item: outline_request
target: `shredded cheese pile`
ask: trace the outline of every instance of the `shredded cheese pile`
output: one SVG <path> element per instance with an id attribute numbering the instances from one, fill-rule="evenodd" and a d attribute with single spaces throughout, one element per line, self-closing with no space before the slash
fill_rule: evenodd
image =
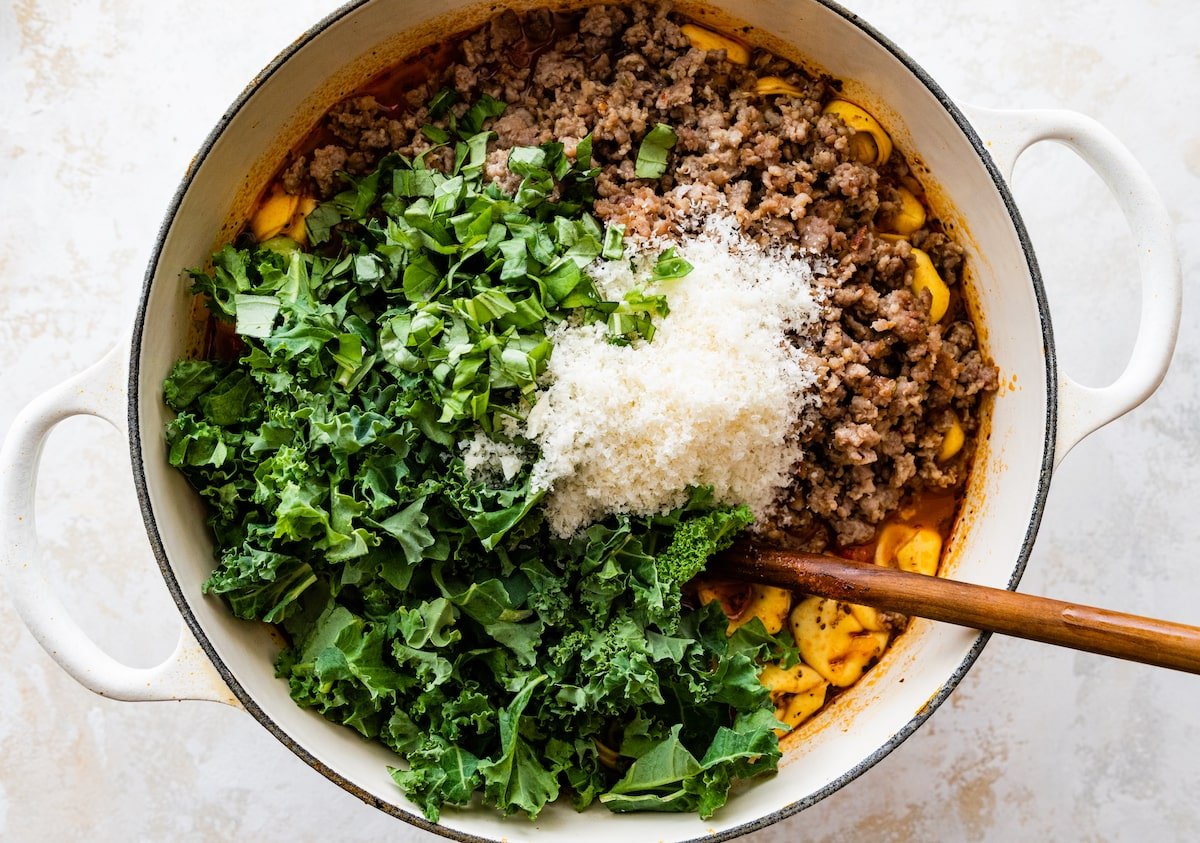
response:
<path id="1" fill-rule="evenodd" d="M 795 432 L 816 404 L 814 364 L 802 346 L 819 322 L 819 307 L 814 284 L 815 261 L 781 250 L 765 250 L 741 236 L 732 220 L 714 218 L 701 233 L 673 244 L 694 269 L 682 279 L 647 287 L 644 270 L 668 243 L 646 244 L 631 260 L 598 265 L 593 277 L 610 300 L 635 286 L 667 297 L 671 313 L 657 320 L 653 340 L 625 346 L 610 343 L 602 324 L 561 326 L 551 337 L 554 345 L 546 380 L 528 417 L 525 434 L 542 452 L 532 471 L 533 486 L 547 490 L 546 511 L 551 529 L 566 537 L 609 513 L 658 514 L 685 503 L 688 486 L 712 485 L 718 502 L 747 505 L 761 518 L 777 501 L 801 455 Z"/>
<path id="2" fill-rule="evenodd" d="M 500 478 L 507 482 L 518 474 L 524 463 L 520 450 L 512 444 L 491 440 L 483 431 L 476 431 L 473 438 L 460 444 L 465 470 L 470 477 L 480 480 L 488 480 Z"/>

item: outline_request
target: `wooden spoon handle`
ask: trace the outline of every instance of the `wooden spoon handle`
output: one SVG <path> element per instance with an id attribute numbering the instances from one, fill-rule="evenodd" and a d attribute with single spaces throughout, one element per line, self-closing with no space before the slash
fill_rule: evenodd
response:
<path id="1" fill-rule="evenodd" d="M 1200 628 L 909 572 L 822 555 L 736 546 L 710 565 L 710 573 L 785 587 L 806 593 L 905 614 L 1168 668 L 1200 674 Z"/>

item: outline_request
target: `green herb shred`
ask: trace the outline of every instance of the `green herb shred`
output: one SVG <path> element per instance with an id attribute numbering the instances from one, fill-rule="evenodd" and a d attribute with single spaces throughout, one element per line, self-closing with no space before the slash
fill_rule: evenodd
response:
<path id="1" fill-rule="evenodd" d="M 666 172 L 668 152 L 674 147 L 677 141 L 677 135 L 671 126 L 658 122 L 645 136 L 640 144 L 635 165 L 635 175 L 639 178 L 659 178 Z"/>

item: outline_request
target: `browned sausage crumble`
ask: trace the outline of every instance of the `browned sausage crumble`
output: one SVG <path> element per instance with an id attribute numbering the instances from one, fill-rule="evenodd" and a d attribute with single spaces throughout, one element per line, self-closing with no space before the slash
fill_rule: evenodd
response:
<path id="1" fill-rule="evenodd" d="M 425 81 L 402 86 L 379 79 L 372 95 L 353 97 L 334 107 L 282 174 L 286 191 L 326 197 L 340 188 L 338 172 L 367 173 L 386 152 L 427 156 L 432 167 L 449 168 L 453 151 L 434 146 L 419 130 L 430 121 L 426 103 L 447 85 L 463 95 L 458 112 L 485 93 L 508 104 L 494 124 L 485 174 L 511 190 L 520 181 L 506 169 L 508 149 L 559 139 L 573 156 L 576 142 L 591 133 L 593 160 L 601 169 L 594 212 L 604 221 L 623 223 L 630 235 L 674 235 L 711 211 L 731 214 L 749 237 L 761 243 L 789 243 L 831 259 L 835 269 L 817 281 L 825 288 L 824 332 L 817 338 L 819 417 L 797 427 L 806 451 L 780 518 L 767 532 L 774 541 L 815 550 L 868 542 L 881 522 L 907 499 L 924 492 L 957 490 L 965 483 L 983 395 L 998 388 L 998 371 L 983 355 L 961 293 L 964 251 L 932 214 L 919 230 L 891 242 L 880 237 L 883 222 L 897 210 L 901 185 L 920 197 L 921 185 L 898 150 L 879 168 L 856 161 L 850 141 L 854 131 L 821 109 L 838 93 L 839 83 L 759 50 L 746 65 L 731 62 L 723 50 L 697 50 L 679 28 L 687 21 L 664 5 L 596 6 L 567 16 L 540 9 L 520 15 L 507 10 L 450 48 L 431 53 Z M 641 138 L 660 121 L 675 128 L 678 139 L 661 179 L 638 179 L 633 166 Z M 925 251 L 952 293 L 949 311 L 931 325 L 928 296 L 913 293 L 911 247 Z M 947 430 L 960 423 L 969 443 L 950 459 L 937 459 Z M 766 76 L 781 77 L 800 94 L 756 94 L 755 81 Z"/>

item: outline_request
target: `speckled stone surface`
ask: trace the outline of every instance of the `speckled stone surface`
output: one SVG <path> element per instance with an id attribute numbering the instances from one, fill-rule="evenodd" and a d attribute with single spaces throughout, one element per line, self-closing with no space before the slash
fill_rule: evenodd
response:
<path id="1" fill-rule="evenodd" d="M 178 180 L 208 130 L 253 74 L 333 5 L 319 0 L 184 3 L 179 0 L 2 0 L 0 21 L 0 435 L 19 407 L 45 388 L 92 363 L 128 325 L 159 221 Z M 1134 3 L 1013 0 L 984 4 L 934 0 L 918 4 L 863 0 L 851 6 L 905 48 L 954 98 L 986 106 L 1068 106 L 1100 119 L 1133 147 L 1164 195 L 1177 227 L 1188 291 L 1175 367 L 1153 400 L 1076 448 L 1056 475 L 1042 530 L 1022 590 L 1200 624 L 1200 485 L 1200 391 L 1195 373 L 1200 347 L 1194 300 L 1200 269 L 1200 125 L 1195 108 L 1200 82 L 1200 7 L 1186 0 Z M 749 837 L 756 843 L 791 840 L 1193 840 L 1200 826 L 1200 679 L 1012 640 L 993 640 L 955 694 L 915 736 L 855 783 L 801 815 Z M 430 836 L 363 805 L 306 767 L 249 717 L 232 708 L 200 703 L 121 704 L 92 696 L 59 670 L 0 600 L 0 840 L 433 840 Z M 100 421 L 69 420 L 49 440 L 38 496 L 43 543 L 66 603 L 101 644 L 131 664 L 152 665 L 171 650 L 179 621 L 143 537 L 124 442 Z M 1103 383 L 1118 371 L 1132 343 L 1138 301 L 1128 231 L 1098 178 L 1061 148 L 1041 145 L 1019 163 L 1014 186 L 1044 269 L 1064 368 L 1087 383 Z"/>

